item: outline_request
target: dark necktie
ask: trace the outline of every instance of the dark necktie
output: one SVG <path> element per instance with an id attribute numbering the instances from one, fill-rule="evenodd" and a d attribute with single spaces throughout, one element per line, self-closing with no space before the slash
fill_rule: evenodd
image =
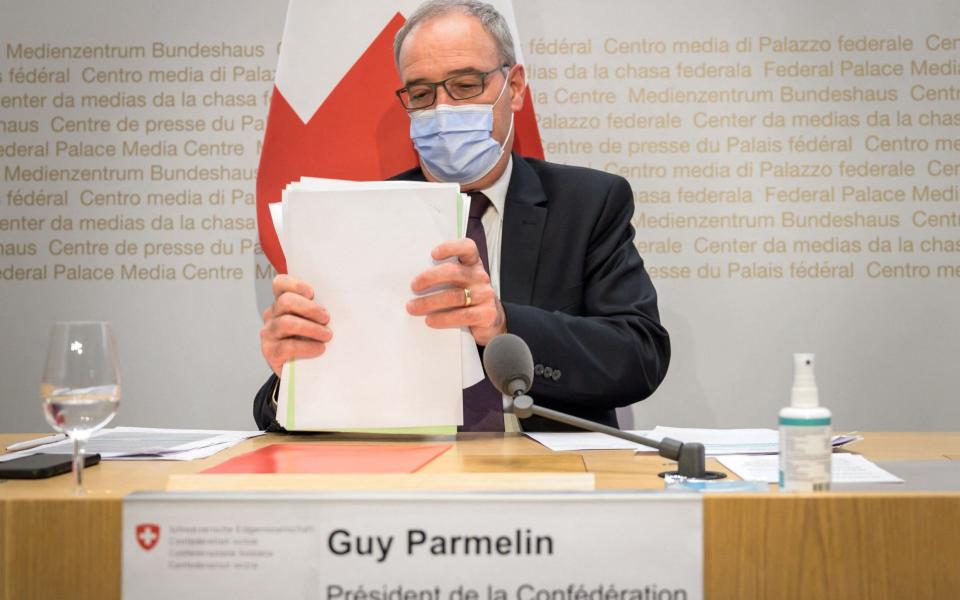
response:
<path id="1" fill-rule="evenodd" d="M 460 427 L 460 431 L 468 432 L 477 431 L 504 431 L 502 396 L 493 386 L 488 379 L 483 380 L 463 391 L 464 425 Z M 475 192 L 470 194 L 471 200 L 466 235 L 476 243 L 482 263 L 488 274 L 490 273 L 485 232 L 481 220 L 491 202 L 483 193 Z M 483 347 L 478 347 L 482 358 Z"/>
<path id="2" fill-rule="evenodd" d="M 474 240 L 478 248 L 479 254 L 484 267 L 489 275 L 490 271 L 485 232 L 482 223 L 482 218 L 491 203 L 488 197 L 479 192 L 470 193 L 471 201 L 467 226 L 466 235 L 470 239 Z"/>

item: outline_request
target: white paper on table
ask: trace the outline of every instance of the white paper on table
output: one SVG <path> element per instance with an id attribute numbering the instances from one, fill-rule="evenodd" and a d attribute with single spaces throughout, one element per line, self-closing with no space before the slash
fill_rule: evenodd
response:
<path id="1" fill-rule="evenodd" d="M 189 461 L 207 458 L 236 445 L 238 442 L 232 441 L 199 448 L 178 451 L 173 453 L 169 453 L 156 455 L 142 455 L 120 456 L 112 457 L 107 460 L 124 461 L 149 460 L 178 461 Z"/>
<path id="2" fill-rule="evenodd" d="M 480 356 L 474 339 L 468 328 L 461 328 L 461 364 L 462 388 L 465 389 L 479 382 L 485 377 Z M 275 202 L 268 205 L 274 226 L 281 248 L 284 249 L 285 243 L 283 230 L 285 202 Z M 463 237 L 465 234 L 471 199 L 468 194 L 460 194 L 463 205 L 461 219 L 459 225 L 459 237 Z M 301 178 L 301 183 L 308 186 L 313 182 L 340 182 L 336 180 L 314 178 Z M 285 199 L 287 190 L 283 190 L 283 198 Z"/>
<path id="3" fill-rule="evenodd" d="M 696 442 L 705 444 L 705 454 L 714 456 L 736 454 L 777 454 L 779 450 L 779 433 L 776 429 L 763 428 L 741 429 L 708 429 L 684 428 L 657 426 L 649 433 L 649 437 L 658 441 L 665 437 L 673 438 L 685 443 Z M 862 436 L 845 434 L 832 436 L 833 447 L 838 448 L 862 440 Z M 637 451 L 653 451 L 645 448 Z"/>
<path id="4" fill-rule="evenodd" d="M 234 431 L 210 430 L 167 429 L 132 427 L 118 427 L 99 430 L 94 433 L 85 445 L 85 454 L 100 454 L 103 460 L 153 460 L 162 458 L 168 460 L 190 460 L 212 455 L 219 451 L 235 445 L 246 439 L 263 435 L 262 431 Z M 73 443 L 70 439 L 17 452 L 11 453 L 0 456 L 0 462 L 23 456 L 40 453 L 72 453 Z M 217 448 L 214 452 L 209 449 Z"/>
<path id="5" fill-rule="evenodd" d="M 307 179 L 287 187 L 283 220 L 284 251 L 290 273 L 310 283 L 318 300 L 329 309 L 337 342 L 328 345 L 322 358 L 287 362 L 281 375 L 278 421 L 289 429 L 388 428 L 462 424 L 460 391 L 463 387 L 461 353 L 464 348 L 460 331 L 425 328 L 421 319 L 406 314 L 405 306 L 411 295 L 409 284 L 417 274 L 434 264 L 429 253 L 438 243 L 457 237 L 459 194 L 458 185 L 415 182 L 350 182 Z"/>
<path id="6" fill-rule="evenodd" d="M 776 454 L 779 450 L 779 433 L 772 429 L 704 429 L 668 427 L 658 426 L 649 431 L 635 430 L 628 432 L 658 441 L 665 437 L 669 437 L 685 443 L 696 442 L 705 444 L 705 455 L 755 454 Z M 524 434 L 554 451 L 603 450 L 614 450 L 633 449 L 639 452 L 657 452 L 653 449 L 605 434 L 590 432 L 553 432 L 549 433 L 528 432 Z M 833 438 L 834 448 L 864 439 L 860 436 L 846 435 L 838 435 Z"/>
<path id="7" fill-rule="evenodd" d="M 640 445 L 602 433 L 590 432 L 525 432 L 523 434 L 554 451 L 605 450 L 636 450 Z M 642 431 L 633 431 L 632 433 L 646 436 L 648 432 Z"/>
<path id="8" fill-rule="evenodd" d="M 836 453 L 832 455 L 831 468 L 831 483 L 903 483 L 903 480 L 883 469 L 860 455 L 845 453 Z M 745 480 L 762 481 L 770 483 L 777 483 L 779 479 L 779 455 L 730 455 L 720 457 L 716 460 Z"/>
<path id="9" fill-rule="evenodd" d="M 709 429 L 687 428 L 656 426 L 647 436 L 658 441 L 666 437 L 672 438 L 685 443 L 696 442 L 704 444 L 706 455 L 751 454 L 760 454 L 777 453 L 779 448 L 779 432 L 773 429 Z M 655 451 L 644 447 L 641 451 Z"/>
<path id="10" fill-rule="evenodd" d="M 778 434 L 775 430 L 761 429 L 714 430 L 664 427 L 658 426 L 651 431 L 635 430 L 628 432 L 658 441 L 668 437 L 684 442 L 704 442 L 706 454 L 765 453 L 778 452 Z M 555 451 L 596 450 L 617 450 L 630 449 L 640 452 L 658 452 L 655 449 L 604 434 L 591 432 L 535 433 L 531 432 L 526 435 Z"/>

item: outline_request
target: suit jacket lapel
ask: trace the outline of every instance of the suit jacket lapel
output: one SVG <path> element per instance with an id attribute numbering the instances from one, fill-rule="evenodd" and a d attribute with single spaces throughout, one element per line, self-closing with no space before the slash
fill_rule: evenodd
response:
<path id="1" fill-rule="evenodd" d="M 531 304 L 542 236 L 548 211 L 547 207 L 548 201 L 539 178 L 523 157 L 513 154 L 513 169 L 506 196 L 501 243 L 500 282 L 501 300 L 522 304 Z"/>

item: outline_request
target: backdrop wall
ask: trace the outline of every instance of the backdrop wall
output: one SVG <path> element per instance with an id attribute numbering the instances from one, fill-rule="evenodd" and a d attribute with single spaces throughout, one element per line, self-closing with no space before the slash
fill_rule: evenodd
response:
<path id="1" fill-rule="evenodd" d="M 955 2 L 733 2 L 723 3 L 551 2 L 518 1 L 515 12 L 547 159 L 617 172 L 631 180 L 637 201 L 637 243 L 660 291 L 662 316 L 674 342 L 674 360 L 662 390 L 624 414 L 626 425 L 770 426 L 789 397 L 793 351 L 816 351 L 822 400 L 835 411 L 839 429 L 955 429 L 960 418 L 955 392 L 958 318 L 953 306 L 960 274 L 960 85 L 960 9 Z M 4 431 L 45 431 L 36 392 L 52 320 L 105 319 L 114 322 L 125 382 L 118 424 L 188 427 L 249 428 L 251 397 L 268 372 L 259 354 L 260 312 L 270 299 L 271 268 L 258 249 L 253 197 L 259 149 L 285 14 L 286 2 L 0 2 L 0 338 L 0 425 Z"/>

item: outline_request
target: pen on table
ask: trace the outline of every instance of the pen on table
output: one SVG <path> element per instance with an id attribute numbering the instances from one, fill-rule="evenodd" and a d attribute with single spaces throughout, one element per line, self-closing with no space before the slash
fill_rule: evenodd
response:
<path id="1" fill-rule="evenodd" d="M 61 433 L 41 438 L 28 440 L 12 444 L 6 447 L 6 451 L 13 451 L 24 450 L 67 439 L 65 434 Z"/>

